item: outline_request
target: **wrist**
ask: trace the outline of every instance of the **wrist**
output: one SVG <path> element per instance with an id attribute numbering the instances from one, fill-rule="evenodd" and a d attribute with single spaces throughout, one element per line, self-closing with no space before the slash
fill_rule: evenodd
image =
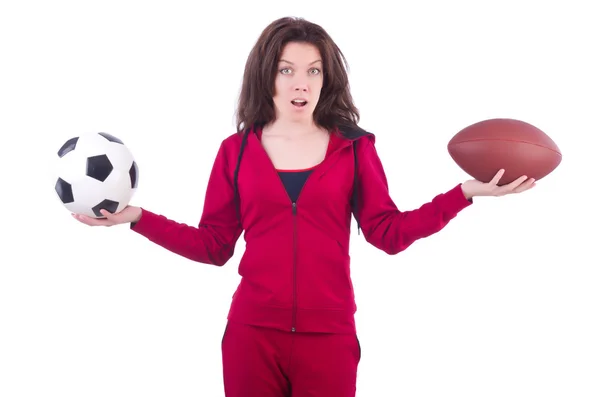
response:
<path id="1" fill-rule="evenodd" d="M 474 194 L 467 188 L 469 187 L 465 187 L 465 183 L 461 184 L 461 189 L 465 199 L 470 200 L 474 197 Z"/>
<path id="2" fill-rule="evenodd" d="M 132 221 L 132 223 L 136 223 L 141 219 L 143 212 L 141 208 L 142 207 L 135 207 L 134 218 Z"/>

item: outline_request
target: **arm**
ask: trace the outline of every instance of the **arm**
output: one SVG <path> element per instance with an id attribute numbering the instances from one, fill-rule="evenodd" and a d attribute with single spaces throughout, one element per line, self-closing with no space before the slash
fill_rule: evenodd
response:
<path id="1" fill-rule="evenodd" d="M 389 194 L 387 179 L 380 159 L 378 155 L 373 141 L 369 139 L 362 139 L 357 148 L 359 185 L 359 204 L 358 217 L 366 240 L 374 246 L 391 255 L 396 254 L 406 249 L 417 240 L 431 235 L 441 230 L 463 209 L 473 203 L 464 196 L 460 183 L 447 192 L 436 196 L 432 201 L 423 204 L 420 208 L 408 211 L 399 211 Z"/>
<path id="2" fill-rule="evenodd" d="M 235 209 L 233 182 L 230 176 L 228 158 L 224 145 L 222 143 L 213 165 L 206 192 L 203 211 L 198 227 L 189 226 L 169 219 L 142 208 L 141 216 L 138 221 L 131 225 L 131 229 L 159 245 L 177 254 L 198 262 L 222 266 L 233 256 L 235 245 L 242 232 Z"/>

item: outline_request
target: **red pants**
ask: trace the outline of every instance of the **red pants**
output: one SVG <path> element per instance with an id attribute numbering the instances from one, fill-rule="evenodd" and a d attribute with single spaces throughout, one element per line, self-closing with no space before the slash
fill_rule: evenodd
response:
<path id="1" fill-rule="evenodd" d="M 222 344 L 225 397 L 355 397 L 356 389 L 357 369 L 361 354 L 359 341 L 355 334 L 294 333 L 229 322 L 225 331 Z"/>

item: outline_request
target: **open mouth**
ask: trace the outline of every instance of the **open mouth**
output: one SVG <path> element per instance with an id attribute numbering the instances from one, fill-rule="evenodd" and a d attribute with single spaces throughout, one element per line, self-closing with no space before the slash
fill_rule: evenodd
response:
<path id="1" fill-rule="evenodd" d="M 298 107 L 302 107 L 306 105 L 307 103 L 307 101 L 303 100 L 292 100 L 291 102 L 294 106 Z"/>

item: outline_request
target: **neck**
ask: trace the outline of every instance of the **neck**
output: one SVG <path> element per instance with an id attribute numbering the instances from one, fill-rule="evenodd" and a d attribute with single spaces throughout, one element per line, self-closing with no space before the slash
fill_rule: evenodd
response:
<path id="1" fill-rule="evenodd" d="M 271 135 L 300 136 L 314 133 L 320 131 L 320 127 L 311 119 L 307 120 L 292 120 L 278 119 L 264 126 L 262 134 Z"/>

